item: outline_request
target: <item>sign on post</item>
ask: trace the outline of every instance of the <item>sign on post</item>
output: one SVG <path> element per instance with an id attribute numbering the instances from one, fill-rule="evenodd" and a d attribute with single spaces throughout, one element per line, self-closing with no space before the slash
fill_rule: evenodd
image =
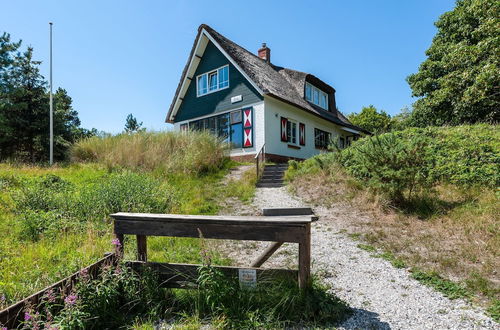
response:
<path id="1" fill-rule="evenodd" d="M 255 269 L 239 269 L 239 278 L 240 288 L 245 289 L 255 289 L 257 285 L 257 273 Z"/>

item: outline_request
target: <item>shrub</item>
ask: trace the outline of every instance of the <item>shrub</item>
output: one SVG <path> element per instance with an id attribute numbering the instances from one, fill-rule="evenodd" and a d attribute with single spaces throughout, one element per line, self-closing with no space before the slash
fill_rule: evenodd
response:
<path id="1" fill-rule="evenodd" d="M 191 132 L 187 133 L 175 132 L 139 132 L 132 134 L 121 134 L 113 136 L 99 137 L 95 136 L 80 141 L 74 145 L 71 151 L 72 159 L 76 161 L 87 162 L 100 162 L 111 168 L 122 168 L 159 171 L 163 173 L 170 172 L 179 172 L 197 174 L 214 171 L 222 167 L 226 159 L 225 153 L 227 146 L 221 142 L 218 138 L 207 132 Z"/>
<path id="2" fill-rule="evenodd" d="M 125 171 L 111 174 L 105 177 L 98 183 L 77 187 L 53 174 L 26 181 L 17 194 L 14 195 L 15 211 L 22 222 L 20 236 L 34 241 L 38 240 L 41 235 L 54 236 L 62 232 L 81 229 L 83 224 L 89 222 L 100 223 L 111 214 L 117 212 L 137 212 L 168 213 L 176 202 L 176 192 L 168 185 L 149 175 Z"/>
<path id="3" fill-rule="evenodd" d="M 416 192 L 422 191 L 440 183 L 449 183 L 468 188 L 475 186 L 500 187 L 500 132 L 495 125 L 478 124 L 470 126 L 414 128 L 361 139 L 355 142 L 349 148 L 316 156 L 300 164 L 292 164 L 287 173 L 287 179 L 292 180 L 297 175 L 319 171 L 334 171 L 336 164 L 340 164 L 348 173 L 367 186 L 383 193 L 396 202 L 411 202 Z"/>
<path id="4" fill-rule="evenodd" d="M 351 175 L 366 182 L 371 187 L 387 194 L 394 202 L 402 202 L 411 197 L 412 193 L 425 187 L 428 183 L 429 164 L 427 155 L 429 140 L 423 136 L 408 140 L 404 140 L 399 138 L 396 133 L 388 133 L 380 136 L 369 137 L 353 144 L 353 146 L 343 151 L 338 155 L 338 159 Z M 406 192 L 408 196 L 404 196 Z"/>

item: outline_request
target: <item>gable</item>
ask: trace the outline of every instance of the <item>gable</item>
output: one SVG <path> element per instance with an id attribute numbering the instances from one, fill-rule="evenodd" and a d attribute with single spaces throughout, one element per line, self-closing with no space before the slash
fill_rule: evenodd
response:
<path id="1" fill-rule="evenodd" d="M 202 116 L 218 113 L 252 104 L 263 100 L 262 96 L 217 47 L 210 41 L 209 41 L 206 47 L 191 81 L 190 82 L 184 97 L 175 117 L 174 122 L 183 121 Z M 225 65 L 229 65 L 229 87 L 225 89 L 198 97 L 196 87 L 196 77 L 201 74 L 206 73 Z M 242 95 L 242 101 L 235 103 L 231 103 L 231 97 Z"/>

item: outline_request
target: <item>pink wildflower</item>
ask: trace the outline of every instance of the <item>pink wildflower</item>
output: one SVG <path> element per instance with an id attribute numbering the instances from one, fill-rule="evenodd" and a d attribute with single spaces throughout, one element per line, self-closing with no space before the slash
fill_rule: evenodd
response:
<path id="1" fill-rule="evenodd" d="M 77 300 L 77 295 L 75 295 L 71 294 L 73 295 L 68 295 L 65 299 L 65 304 L 71 306 L 75 304 Z"/>
<path id="2" fill-rule="evenodd" d="M 121 247 L 121 244 L 119 239 L 116 238 L 111 241 L 112 245 L 115 245 L 117 247 Z"/>
<path id="3" fill-rule="evenodd" d="M 24 320 L 27 321 L 31 320 L 32 318 L 32 317 L 29 313 L 25 312 L 24 316 Z"/>

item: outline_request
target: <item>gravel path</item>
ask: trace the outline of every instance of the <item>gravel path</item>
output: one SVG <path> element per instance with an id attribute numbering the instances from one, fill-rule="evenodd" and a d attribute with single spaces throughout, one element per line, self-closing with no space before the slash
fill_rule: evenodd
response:
<path id="1" fill-rule="evenodd" d="M 359 243 L 345 234 L 336 218 L 343 216 L 350 210 L 317 208 L 315 212 L 320 219 L 312 225 L 312 244 L 313 272 L 319 273 L 326 283 L 330 285 L 334 293 L 349 304 L 354 310 L 354 314 L 340 326 L 340 329 L 500 329 L 499 324 L 487 317 L 481 309 L 472 306 L 464 300 L 451 300 L 411 278 L 407 270 L 394 268 L 389 262 L 379 258 L 372 257 L 372 253 L 363 250 L 357 247 Z M 280 188 L 257 188 L 255 197 L 252 204 L 255 210 L 267 207 L 296 207 L 304 205 L 299 199 L 290 195 L 285 187 Z M 230 256 L 241 265 L 247 265 L 258 256 L 267 243 L 257 243 L 233 242 L 234 249 Z M 268 267 L 296 267 L 297 254 L 295 246 L 290 244 L 279 250 L 264 266 Z"/>

